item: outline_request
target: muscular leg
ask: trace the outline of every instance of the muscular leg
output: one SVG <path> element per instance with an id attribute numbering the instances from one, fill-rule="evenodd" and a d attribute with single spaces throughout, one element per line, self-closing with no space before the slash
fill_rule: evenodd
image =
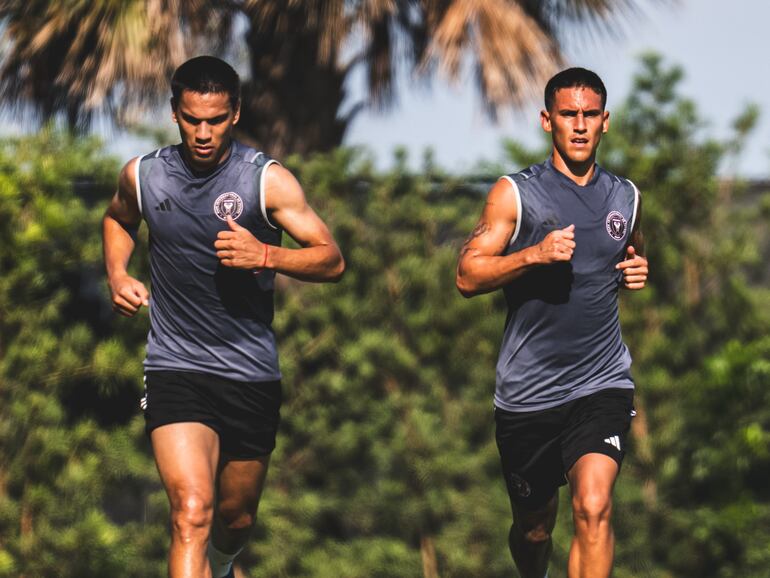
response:
<path id="1" fill-rule="evenodd" d="M 212 539 L 213 546 L 222 553 L 233 554 L 239 551 L 247 541 L 256 520 L 257 509 L 268 470 L 269 454 L 253 460 L 235 460 L 225 462 L 221 468 L 218 479 L 216 514 L 214 520 Z"/>
<path id="2" fill-rule="evenodd" d="M 513 504 L 514 516 L 514 521 L 509 533 L 509 547 L 518 570 L 522 578 L 544 578 L 552 549 L 551 533 L 555 524 L 558 507 L 558 490 L 542 509 L 534 511 L 519 510 Z"/>
<path id="3" fill-rule="evenodd" d="M 611 524 L 612 491 L 618 471 L 618 464 L 610 457 L 592 452 L 581 457 L 569 471 L 568 477 L 572 493 L 573 516 L 575 531 L 569 558 L 568 573 L 569 578 L 608 578 L 611 572 L 614 554 L 614 536 Z"/>
<path id="4" fill-rule="evenodd" d="M 210 571 L 206 556 L 206 549 L 213 517 L 214 483 L 219 453 L 219 438 L 213 430 L 201 423 L 185 422 L 161 426 L 152 431 L 151 437 L 156 463 L 170 502 L 172 539 L 169 557 L 169 578 L 210 578 Z"/>

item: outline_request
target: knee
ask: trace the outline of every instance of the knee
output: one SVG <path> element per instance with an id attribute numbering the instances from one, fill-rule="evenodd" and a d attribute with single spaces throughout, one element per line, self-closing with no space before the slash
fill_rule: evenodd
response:
<path id="1" fill-rule="evenodd" d="M 551 533 L 555 524 L 558 505 L 558 493 L 555 493 L 549 501 L 540 509 L 536 511 L 522 511 L 513 506 L 514 522 L 511 528 L 509 539 L 510 543 L 523 543 L 535 546 L 550 542 L 551 538 Z"/>
<path id="2" fill-rule="evenodd" d="M 201 535 L 207 536 L 213 519 L 213 506 L 212 499 L 194 493 L 192 494 L 180 495 L 172 501 L 172 529 L 177 536 L 186 541 Z"/>
<path id="3" fill-rule="evenodd" d="M 520 543 L 522 542 L 534 546 L 550 541 L 553 524 L 548 520 L 536 520 L 514 521 L 510 531 L 510 539 Z"/>
<path id="4" fill-rule="evenodd" d="M 242 530 L 250 528 L 256 523 L 256 508 L 234 504 L 220 503 L 217 509 L 217 513 L 220 521 L 228 530 Z"/>
<path id="5" fill-rule="evenodd" d="M 595 491 L 585 491 L 573 496 L 572 504 L 573 510 L 573 516 L 577 525 L 583 525 L 594 526 L 599 524 L 608 522 L 610 518 L 612 509 L 612 501 L 610 493 Z"/>
<path id="6" fill-rule="evenodd" d="M 522 530 L 522 538 L 527 544 L 536 545 L 548 542 L 551 538 L 551 531 L 544 525 L 539 525 L 529 529 Z"/>

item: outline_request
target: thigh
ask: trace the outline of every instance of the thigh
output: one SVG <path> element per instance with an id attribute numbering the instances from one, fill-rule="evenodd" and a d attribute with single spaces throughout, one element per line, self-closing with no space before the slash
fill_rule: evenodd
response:
<path id="1" fill-rule="evenodd" d="M 559 407 L 536 412 L 508 412 L 497 408 L 495 412 L 496 428 L 496 439 L 500 455 L 503 473 L 514 512 L 538 512 L 544 510 L 557 492 L 558 488 L 566 483 L 562 466 L 560 443 L 560 436 L 563 425 L 564 408 Z"/>
<path id="2" fill-rule="evenodd" d="M 582 455 L 568 472 L 568 480 L 573 497 L 593 496 L 599 499 L 609 499 L 619 470 L 617 462 L 605 455 L 596 453 Z"/>
<path id="3" fill-rule="evenodd" d="M 217 507 L 220 514 L 227 518 L 233 518 L 243 514 L 255 515 L 263 489 L 267 474 L 270 456 L 266 455 L 254 459 L 246 460 L 232 460 L 226 461 L 221 464 L 218 477 L 217 498 Z"/>
<path id="4" fill-rule="evenodd" d="M 180 508 L 189 498 L 195 498 L 206 504 L 212 504 L 214 497 L 214 487 L 217 465 L 219 458 L 219 439 L 216 432 L 204 424 L 193 422 L 179 422 L 157 427 L 151 433 L 151 440 L 156 463 L 161 479 L 173 508 Z"/>
<path id="5" fill-rule="evenodd" d="M 634 414 L 632 389 L 617 389 L 613 388 L 600 391 L 576 401 L 571 410 L 561 441 L 564 471 L 570 471 L 581 457 L 590 454 L 600 454 L 609 458 L 620 468 L 626 452 L 626 444 L 631 421 Z"/>

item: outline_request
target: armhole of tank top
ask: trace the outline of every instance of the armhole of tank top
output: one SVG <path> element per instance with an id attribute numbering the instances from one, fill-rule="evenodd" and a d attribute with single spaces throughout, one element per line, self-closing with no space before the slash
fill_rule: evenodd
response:
<path id="1" fill-rule="evenodd" d="M 640 191 L 632 181 L 628 179 L 625 179 L 632 185 L 634 192 L 634 198 L 633 211 L 631 221 L 630 231 L 633 233 L 636 222 L 637 215 L 640 196 Z"/>
<path id="2" fill-rule="evenodd" d="M 142 198 L 141 194 L 140 173 L 140 166 L 142 158 L 141 156 L 136 158 L 134 170 L 135 174 L 135 179 L 136 195 L 137 205 L 140 215 L 143 215 Z"/>
<path id="3" fill-rule="evenodd" d="M 267 170 L 272 164 L 276 164 L 280 166 L 279 162 L 273 159 L 269 159 L 262 169 L 260 176 L 259 191 L 260 210 L 265 221 L 272 229 L 277 230 L 278 228 L 269 219 L 267 215 L 266 204 L 265 189 Z"/>
<path id="4" fill-rule="evenodd" d="M 515 229 L 509 242 L 509 246 L 513 245 L 517 238 L 521 229 L 521 224 L 523 216 L 521 196 L 518 185 L 516 183 L 510 176 L 506 175 L 497 180 L 506 180 L 511 184 L 516 201 L 517 209 L 517 216 Z"/>

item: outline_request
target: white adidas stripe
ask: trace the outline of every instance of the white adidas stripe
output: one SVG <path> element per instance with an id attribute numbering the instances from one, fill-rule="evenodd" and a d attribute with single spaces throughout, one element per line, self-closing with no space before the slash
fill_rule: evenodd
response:
<path id="1" fill-rule="evenodd" d="M 144 396 L 140 399 L 140 407 L 142 411 L 146 410 L 148 402 L 147 387 L 147 379 L 145 374 L 143 377 L 144 392 Z"/>
<path id="2" fill-rule="evenodd" d="M 608 438 L 604 439 L 604 442 L 609 444 L 611 445 L 620 451 L 621 449 L 620 443 L 619 436 L 615 435 L 617 436 L 612 436 Z"/>

